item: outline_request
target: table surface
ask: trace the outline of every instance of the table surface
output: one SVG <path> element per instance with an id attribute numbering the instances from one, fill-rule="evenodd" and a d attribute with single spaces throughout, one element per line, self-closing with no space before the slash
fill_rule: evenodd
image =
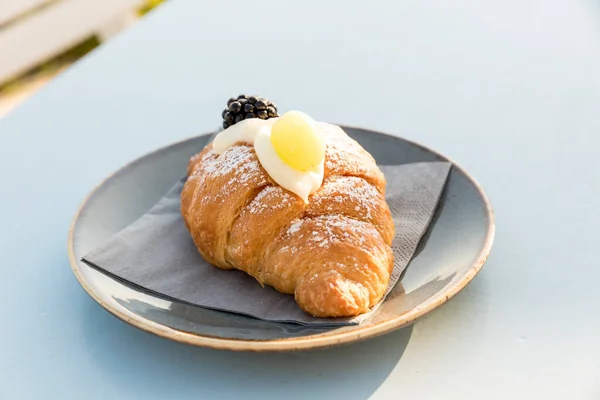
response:
<path id="1" fill-rule="evenodd" d="M 0 123 L 0 258 L 1 262 L 0 399 L 58 398 L 62 399 L 331 398 L 339 394 L 351 399 L 409 398 L 413 399 L 600 398 L 600 271 L 596 255 L 600 225 L 600 158 L 595 147 L 600 145 L 600 2 L 594 0 L 408 1 L 215 1 L 173 0 L 78 63 Z M 262 94 L 277 101 L 282 109 L 302 109 L 320 120 L 355 125 L 398 134 L 441 151 L 473 173 L 491 197 L 497 220 L 496 240 L 490 259 L 479 276 L 453 300 L 413 326 L 373 340 L 335 349 L 287 354 L 232 353 L 185 346 L 147 334 L 116 319 L 91 300 L 72 276 L 66 254 L 66 237 L 71 218 L 85 195 L 105 176 L 132 159 L 168 143 L 216 128 L 224 100 L 241 92 Z"/>

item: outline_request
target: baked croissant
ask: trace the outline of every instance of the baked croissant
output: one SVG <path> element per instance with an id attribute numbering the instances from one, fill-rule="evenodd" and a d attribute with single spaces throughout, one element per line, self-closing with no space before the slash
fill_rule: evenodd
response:
<path id="1" fill-rule="evenodd" d="M 270 285 L 280 292 L 294 295 L 297 302 L 303 310 L 317 317 L 355 316 L 363 313 L 379 302 L 386 291 L 393 266 L 391 245 L 394 234 L 394 225 L 385 198 L 385 179 L 371 155 L 339 127 L 318 122 L 325 144 L 324 171 L 322 185 L 306 201 L 275 183 L 262 166 L 251 144 L 238 142 L 219 155 L 213 150 L 213 145 L 209 144 L 188 162 L 188 177 L 181 195 L 181 212 L 186 225 L 198 250 L 207 261 L 222 269 L 240 269 L 253 277 L 262 285 Z"/>

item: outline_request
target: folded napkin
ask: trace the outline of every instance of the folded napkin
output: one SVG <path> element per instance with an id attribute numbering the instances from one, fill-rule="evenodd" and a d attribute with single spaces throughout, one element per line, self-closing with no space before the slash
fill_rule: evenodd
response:
<path id="1" fill-rule="evenodd" d="M 367 314 L 350 318 L 314 318 L 299 308 L 292 295 L 281 294 L 271 287 L 261 287 L 254 278 L 238 270 L 224 270 L 214 267 L 204 260 L 195 247 L 180 215 L 180 195 L 184 182 L 180 181 L 147 213 L 96 249 L 83 257 L 84 262 L 103 273 L 134 288 L 171 300 L 202 307 L 245 315 L 264 320 L 318 326 L 356 325 L 367 319 L 377 310 L 376 306 Z M 387 180 L 386 198 L 393 217 L 396 231 L 393 242 L 394 268 L 386 296 L 393 288 L 411 259 L 434 214 L 451 166 L 445 162 L 425 162 L 394 166 L 380 167 Z"/>

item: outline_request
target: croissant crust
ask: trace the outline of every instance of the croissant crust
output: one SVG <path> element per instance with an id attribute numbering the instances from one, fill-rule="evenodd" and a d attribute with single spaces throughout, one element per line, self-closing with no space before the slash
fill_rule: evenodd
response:
<path id="1" fill-rule="evenodd" d="M 207 261 L 222 269 L 240 269 L 253 277 L 261 284 L 271 286 L 282 293 L 293 294 L 300 307 L 314 316 L 323 317 L 355 316 L 367 311 L 380 300 L 386 291 L 393 266 L 391 245 L 394 234 L 394 225 L 385 198 L 385 179 L 371 155 L 337 126 L 320 124 L 326 144 L 324 181 L 320 189 L 311 196 L 308 204 L 292 193 L 275 184 L 262 167 L 251 145 L 239 143 L 217 156 L 210 144 L 188 162 L 188 177 L 181 195 L 181 212 L 186 225 L 198 250 Z"/>

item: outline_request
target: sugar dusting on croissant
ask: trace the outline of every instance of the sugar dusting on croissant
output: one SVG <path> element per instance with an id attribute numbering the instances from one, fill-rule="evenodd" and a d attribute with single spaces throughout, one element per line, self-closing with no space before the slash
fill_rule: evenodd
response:
<path id="1" fill-rule="evenodd" d="M 293 295 L 303 310 L 317 317 L 355 316 L 366 312 L 380 300 L 386 291 L 393 266 L 391 245 L 394 234 L 394 226 L 385 198 L 385 179 L 371 155 L 337 126 L 321 123 L 315 124 L 324 141 L 323 175 L 321 185 L 306 199 L 278 184 L 266 171 L 250 143 L 238 142 L 217 153 L 211 143 L 189 161 L 188 176 L 181 195 L 181 212 L 196 246 L 205 259 L 219 268 L 244 270 L 259 282 L 273 287 L 280 292 Z"/>

